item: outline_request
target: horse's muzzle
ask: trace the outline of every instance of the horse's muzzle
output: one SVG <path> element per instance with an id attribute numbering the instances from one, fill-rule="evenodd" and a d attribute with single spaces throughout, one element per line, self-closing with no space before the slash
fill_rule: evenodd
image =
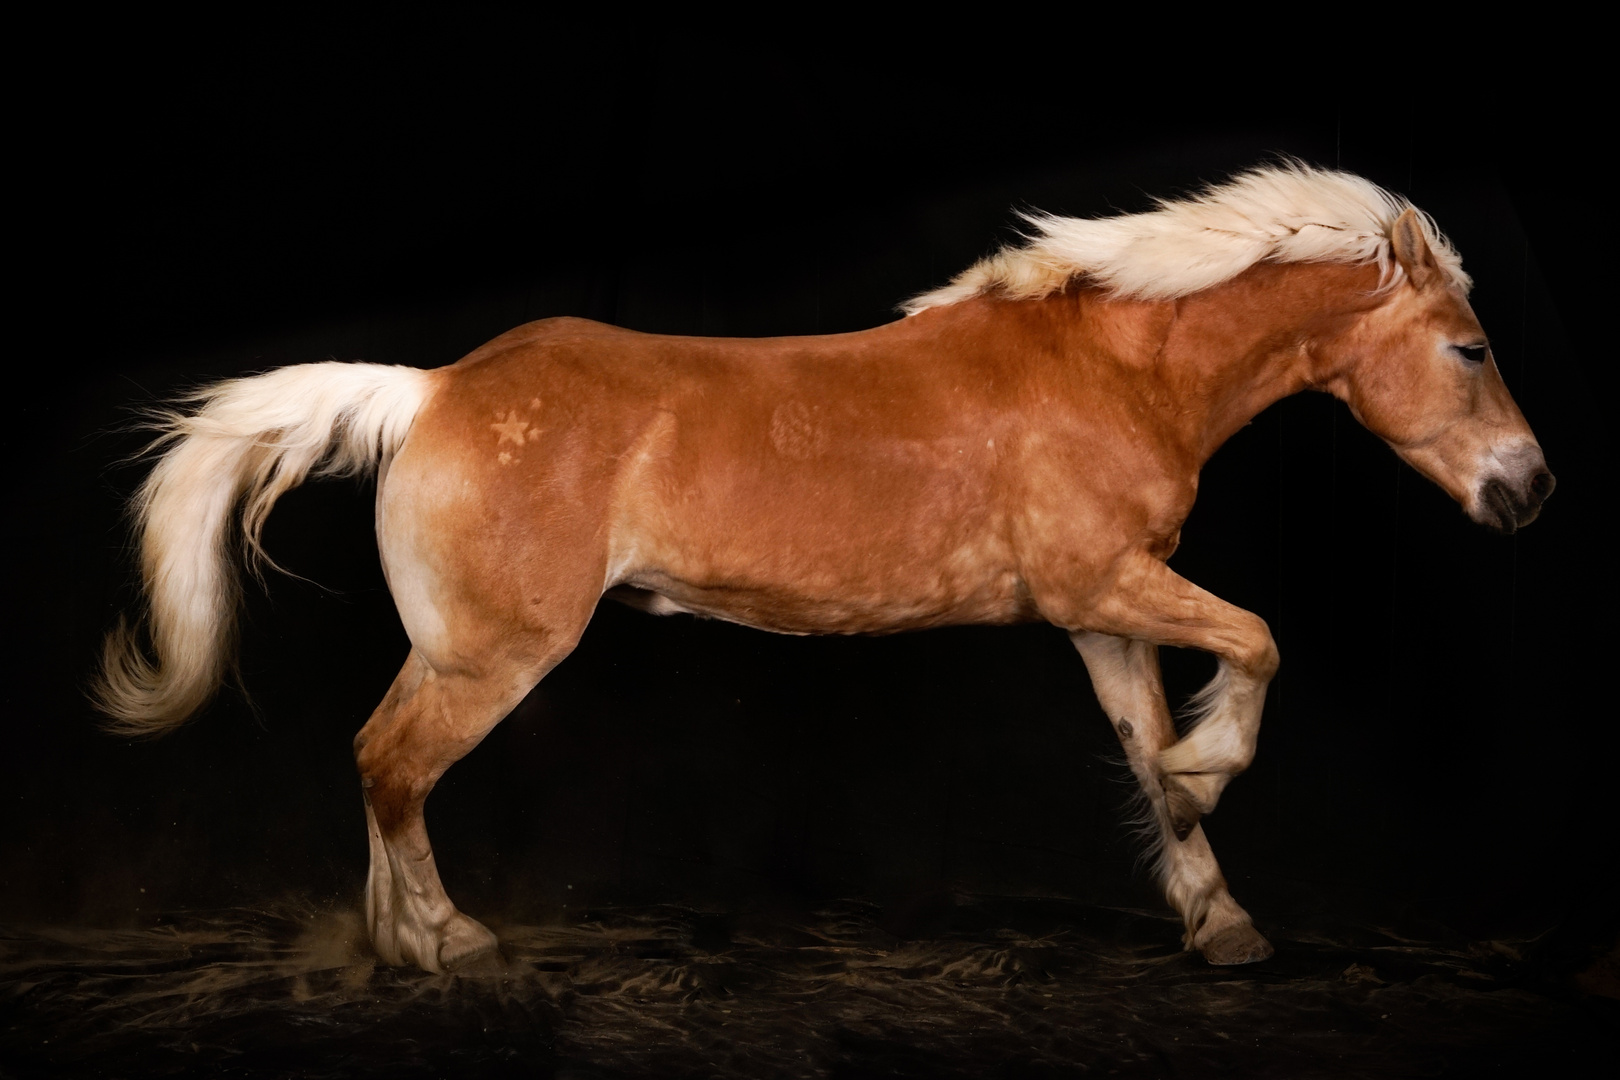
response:
<path id="1" fill-rule="evenodd" d="M 1501 477 L 1489 479 L 1483 487 L 1480 500 L 1483 515 L 1475 519 L 1503 534 L 1511 534 L 1536 519 L 1546 498 L 1551 494 L 1556 485 L 1555 477 L 1542 465 L 1518 486 Z"/>

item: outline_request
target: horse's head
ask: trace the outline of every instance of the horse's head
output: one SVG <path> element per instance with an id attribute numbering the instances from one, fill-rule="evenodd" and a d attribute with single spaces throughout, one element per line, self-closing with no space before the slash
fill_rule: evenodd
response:
<path id="1" fill-rule="evenodd" d="M 1360 423 L 1392 445 L 1398 455 L 1449 493 L 1474 521 L 1508 534 L 1533 521 L 1555 484 L 1538 443 L 1505 386 L 1484 333 L 1461 286 L 1432 249 L 1417 211 L 1408 208 L 1392 225 L 1391 246 L 1404 278 L 1377 298 L 1377 303 L 1313 352 L 1317 382 L 1347 402 Z"/>

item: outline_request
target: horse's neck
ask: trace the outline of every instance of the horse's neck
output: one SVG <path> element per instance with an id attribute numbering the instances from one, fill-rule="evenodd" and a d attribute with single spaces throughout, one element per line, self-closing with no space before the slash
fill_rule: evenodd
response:
<path id="1" fill-rule="evenodd" d="M 1200 464 L 1266 407 L 1311 385 L 1310 349 L 1313 342 L 1342 328 L 1344 320 L 1367 308 L 1377 281 L 1376 269 L 1328 264 L 1261 264 L 1224 284 L 1180 300 L 1148 304 L 1105 302 L 1103 308 L 1118 308 L 1113 318 L 1136 327 L 1130 335 L 1115 334 L 1116 340 L 1130 341 L 1137 354 L 1127 360 L 1165 399 L 1182 431 L 1182 442 Z"/>

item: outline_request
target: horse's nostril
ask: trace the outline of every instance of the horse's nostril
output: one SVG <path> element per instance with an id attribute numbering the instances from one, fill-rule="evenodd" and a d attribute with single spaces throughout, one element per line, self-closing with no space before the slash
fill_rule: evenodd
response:
<path id="1" fill-rule="evenodd" d="M 1554 489 L 1556 482 L 1552 474 L 1546 470 L 1542 470 L 1535 475 L 1530 484 L 1531 491 L 1539 499 L 1545 499 Z"/>

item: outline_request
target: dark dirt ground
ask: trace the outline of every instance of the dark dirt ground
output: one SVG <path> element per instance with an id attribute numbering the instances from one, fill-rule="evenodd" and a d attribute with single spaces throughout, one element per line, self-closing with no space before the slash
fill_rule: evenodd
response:
<path id="1" fill-rule="evenodd" d="M 438 976 L 381 967 L 368 952 L 358 912 L 292 901 L 273 907 L 182 913 L 146 929 L 10 928 L 0 939 L 0 1075 L 7 1077 L 303 1076 L 768 1077 L 1325 1077 L 1573 1075 L 1609 1050 L 1620 1016 L 1613 955 L 1573 977 L 1551 977 L 1537 959 L 1537 941 L 1412 940 L 1377 926 L 1274 930 L 1275 958 L 1240 970 L 1215 968 L 1174 948 L 1177 926 L 1161 914 L 1081 906 L 1069 901 L 954 896 L 923 937 L 896 938 L 875 907 L 851 901 L 793 915 L 750 916 L 661 907 L 600 909 L 567 926 L 498 925 L 504 954 L 469 971 Z"/>

